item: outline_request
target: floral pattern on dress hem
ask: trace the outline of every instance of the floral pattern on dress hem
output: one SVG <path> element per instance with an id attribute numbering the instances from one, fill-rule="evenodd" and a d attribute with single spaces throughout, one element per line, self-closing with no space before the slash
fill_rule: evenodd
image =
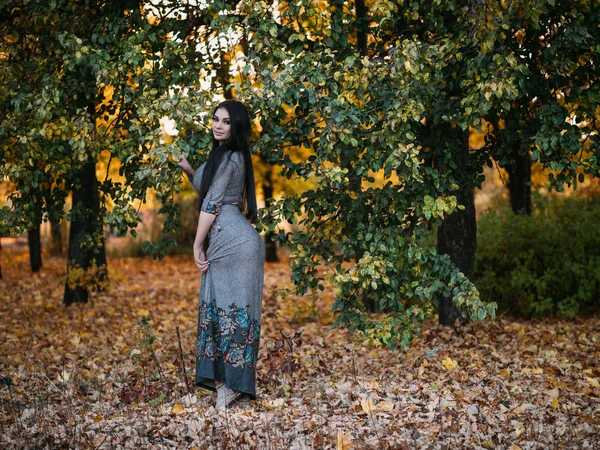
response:
<path id="1" fill-rule="evenodd" d="M 222 361 L 234 367 L 243 368 L 247 367 L 254 371 L 256 367 L 259 347 L 260 327 L 259 322 L 252 319 L 249 314 L 249 306 L 242 307 L 232 303 L 227 310 L 217 307 L 214 300 L 208 303 L 204 302 L 200 305 L 198 332 L 198 342 L 196 352 L 196 357 L 218 361 Z"/>

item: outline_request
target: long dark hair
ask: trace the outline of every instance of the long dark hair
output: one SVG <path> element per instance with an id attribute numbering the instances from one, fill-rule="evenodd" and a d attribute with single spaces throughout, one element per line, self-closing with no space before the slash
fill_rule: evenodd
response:
<path id="1" fill-rule="evenodd" d="M 218 105 L 213 112 L 213 117 L 217 110 L 222 108 L 228 111 L 231 127 L 231 135 L 228 140 L 221 145 L 213 136 L 213 146 L 206 163 L 203 173 L 199 194 L 199 209 L 211 185 L 225 155 L 229 152 L 229 159 L 233 152 L 242 152 L 245 168 L 245 179 L 242 212 L 254 222 L 257 218 L 257 209 L 254 176 L 249 143 L 251 128 L 250 118 L 246 108 L 241 102 L 234 100 L 226 100 Z"/>

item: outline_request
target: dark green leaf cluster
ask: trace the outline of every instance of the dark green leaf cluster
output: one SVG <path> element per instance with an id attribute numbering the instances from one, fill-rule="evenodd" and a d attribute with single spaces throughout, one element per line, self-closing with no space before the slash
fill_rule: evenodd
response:
<path id="1" fill-rule="evenodd" d="M 589 314 L 598 311 L 598 298 L 600 294 L 600 209 L 597 199 L 577 199 L 568 197 L 562 200 L 538 199 L 537 209 L 532 216 L 515 216 L 507 209 L 488 213 L 479 220 L 479 233 L 480 249 L 477 258 L 477 273 L 478 285 L 484 298 L 498 303 L 499 307 L 515 315 L 542 317 L 562 317 L 573 318 L 579 314 Z"/>

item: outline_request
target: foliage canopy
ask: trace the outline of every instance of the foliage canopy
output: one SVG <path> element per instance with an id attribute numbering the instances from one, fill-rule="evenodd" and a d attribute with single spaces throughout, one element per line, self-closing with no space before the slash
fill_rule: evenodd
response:
<path id="1" fill-rule="evenodd" d="M 264 1 L 211 2 L 204 6 L 191 6 L 191 2 L 82 2 L 58 0 L 45 4 L 21 1 L 3 5 L 2 42 L 2 163 L 0 173 L 18 186 L 1 218 L 13 230 L 22 229 L 41 203 L 43 212 L 61 215 L 54 207 L 77 185 L 68 174 L 85 158 L 118 160 L 124 181 L 102 180 L 101 193 L 114 207 L 103 209 L 100 220 L 132 233 L 138 221 L 132 202 L 144 199 L 148 188 L 155 189 L 163 204 L 166 231 L 177 231 L 177 208 L 173 201 L 180 179 L 174 163 L 180 151 L 198 165 L 209 148 L 206 112 L 216 103 L 216 88 L 225 89 L 221 67 L 230 65 L 235 95 L 248 104 L 262 131 L 255 147 L 266 160 L 280 164 L 286 178 L 315 182 L 316 187 L 280 198 L 263 215 L 263 227 L 274 230 L 283 220 L 300 226 L 295 234 L 278 229 L 278 239 L 291 249 L 293 280 L 299 292 L 321 287 L 326 278 L 337 285 L 339 321 L 387 345 L 406 347 L 424 319 L 435 310 L 437 295 L 452 295 L 459 310 L 475 321 L 494 315 L 495 304 L 482 302 L 474 285 L 430 244 L 430 228 L 459 207 L 455 193 L 460 186 L 480 186 L 483 167 L 494 158 L 507 163 L 511 155 L 501 143 L 508 133 L 524 133 L 535 158 L 557 172 L 550 178 L 555 188 L 575 181 L 579 166 L 592 176 L 598 176 L 598 140 L 595 117 L 598 100 L 599 9 L 596 1 L 567 2 L 559 7 L 554 1 L 474 2 L 464 0 L 413 2 L 379 0 L 366 4 L 333 0 L 270 4 Z M 469 128 L 502 121 L 524 104 L 535 119 L 519 115 L 521 122 L 470 154 L 468 171 L 455 170 Z M 385 315 L 374 320 L 366 315 L 360 300 L 364 292 L 376 296 Z M 164 140 L 157 122 L 166 114 L 176 121 L 180 133 L 171 143 Z M 147 245 L 159 257 L 167 242 Z"/>

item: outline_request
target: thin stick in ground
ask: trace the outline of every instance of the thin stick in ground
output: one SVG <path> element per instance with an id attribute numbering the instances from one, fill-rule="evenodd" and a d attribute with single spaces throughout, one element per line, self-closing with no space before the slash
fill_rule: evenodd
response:
<path id="1" fill-rule="evenodd" d="M 178 340 L 179 356 L 181 365 L 182 375 L 183 379 L 184 379 L 188 395 L 192 395 L 187 376 L 185 365 L 183 352 L 181 342 L 180 332 L 179 325 L 176 326 L 176 331 Z"/>

